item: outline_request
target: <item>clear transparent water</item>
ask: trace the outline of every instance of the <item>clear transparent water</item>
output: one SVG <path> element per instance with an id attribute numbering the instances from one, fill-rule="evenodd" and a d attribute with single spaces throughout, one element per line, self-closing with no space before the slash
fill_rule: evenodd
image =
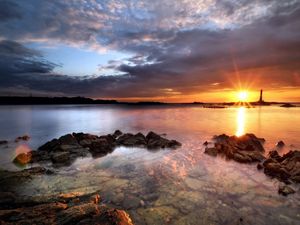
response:
<path id="1" fill-rule="evenodd" d="M 87 132 L 97 134 L 103 134 L 110 133 L 117 129 L 127 132 L 147 132 L 152 130 L 158 133 L 166 133 L 169 138 L 176 139 L 183 143 L 182 147 L 176 150 L 149 151 L 137 148 L 118 148 L 113 153 L 101 158 L 94 159 L 89 157 L 77 160 L 72 166 L 56 169 L 58 174 L 51 176 L 40 176 L 19 187 L 15 187 L 15 191 L 25 195 L 52 194 L 66 192 L 81 192 L 86 193 L 99 190 L 104 201 L 112 206 L 127 209 L 136 224 L 300 224 L 300 201 L 299 186 L 293 186 L 298 192 L 285 198 L 277 194 L 278 182 L 267 177 L 261 172 L 256 170 L 256 165 L 245 165 L 230 161 L 226 161 L 222 158 L 214 158 L 203 154 L 204 149 L 202 143 L 217 134 L 240 134 L 250 132 L 266 139 L 265 147 L 267 151 L 273 149 L 277 141 L 282 140 L 287 144 L 281 153 L 287 152 L 291 149 L 300 149 L 300 108 L 292 108 L 288 109 L 272 106 L 267 107 L 247 108 L 206 109 L 198 107 L 185 107 L 167 106 L 152 107 L 86 106 L 1 106 L 0 111 L 0 139 L 14 140 L 16 136 L 28 134 L 32 137 L 28 143 L 18 143 L 10 142 L 8 146 L 1 146 L 1 156 L 0 167 L 13 170 L 18 169 L 10 162 L 16 153 L 25 149 L 34 149 L 48 140 L 72 132 Z"/>

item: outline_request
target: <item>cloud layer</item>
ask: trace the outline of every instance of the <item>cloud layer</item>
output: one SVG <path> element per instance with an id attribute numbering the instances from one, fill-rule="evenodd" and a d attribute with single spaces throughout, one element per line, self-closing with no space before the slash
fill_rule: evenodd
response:
<path id="1" fill-rule="evenodd" d="M 82 95 L 92 97 L 119 98 L 153 98 L 158 97 L 167 99 L 173 96 L 183 96 L 235 88 L 238 81 L 243 87 L 273 89 L 300 88 L 300 2 L 292 0 L 281 2 L 268 0 L 252 1 L 239 0 L 227 1 L 216 0 L 188 1 L 139 1 L 135 0 L 127 1 L 80 0 L 68 1 L 43 1 L 27 0 L 26 4 L 19 1 L 2 1 L 0 3 L 0 89 L 1 93 L 22 92 L 70 95 Z M 99 65 L 99 74 L 91 76 L 84 74 L 80 77 L 76 77 L 71 74 L 58 74 L 52 71 L 59 65 L 49 62 L 38 49 L 26 47 L 27 43 L 38 43 L 48 45 L 64 44 L 100 52 L 112 50 L 128 53 L 134 57 L 111 61 L 106 65 Z M 104 70 L 109 70 L 112 75 L 101 75 Z"/>

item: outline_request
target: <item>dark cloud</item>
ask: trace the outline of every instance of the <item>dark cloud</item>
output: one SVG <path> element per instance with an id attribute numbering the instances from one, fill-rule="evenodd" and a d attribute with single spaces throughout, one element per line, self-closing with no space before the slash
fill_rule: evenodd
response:
<path id="1" fill-rule="evenodd" d="M 0 24 L 0 37 L 5 40 L 0 42 L 0 87 L 4 89 L 16 87 L 40 92 L 59 93 L 67 95 L 82 95 L 94 97 L 140 97 L 171 96 L 180 94 L 190 94 L 219 89 L 219 85 L 211 86 L 215 83 L 221 83 L 223 88 L 232 88 L 232 80 L 254 80 L 258 85 L 270 88 L 279 88 L 284 86 L 299 87 L 300 51 L 300 1 L 287 1 L 281 2 L 268 0 L 254 1 L 239 0 L 227 1 L 216 0 L 214 5 L 207 5 L 205 1 L 151 1 L 151 5 L 148 1 L 90 1 L 39 1 L 29 0 L 24 4 L 13 1 L 1 1 L 0 17 L 4 17 L 5 23 Z M 111 61 L 106 65 L 100 65 L 99 71 L 110 70 L 113 74 L 104 76 L 89 76 L 75 77 L 71 74 L 63 75 L 54 73 L 53 70 L 57 65 L 45 60 L 39 52 L 20 45 L 20 41 L 25 42 L 65 43 L 74 46 L 82 46 L 96 50 L 105 48 L 134 54 L 131 58 Z"/>
<path id="2" fill-rule="evenodd" d="M 11 1 L 7 0 L 0 0 L 0 23 L 8 20 L 15 19 L 21 19 L 21 12 L 19 6 L 15 3 Z"/>
<path id="3" fill-rule="evenodd" d="M 47 61 L 43 59 L 38 51 L 30 49 L 25 47 L 19 43 L 12 41 L 2 40 L 4 41 L 0 41 L 0 72 L 4 77 L 6 73 L 7 74 L 28 73 L 47 73 L 52 71 L 57 65 Z"/>

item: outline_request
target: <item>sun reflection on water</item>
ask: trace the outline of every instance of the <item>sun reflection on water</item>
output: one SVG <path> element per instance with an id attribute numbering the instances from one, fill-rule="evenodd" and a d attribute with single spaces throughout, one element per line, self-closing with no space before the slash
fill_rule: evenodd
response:
<path id="1" fill-rule="evenodd" d="M 239 137 L 240 136 L 244 134 L 245 132 L 245 109 L 246 111 L 245 107 L 240 107 L 239 109 L 238 107 L 237 116 L 237 130 L 235 135 Z"/>

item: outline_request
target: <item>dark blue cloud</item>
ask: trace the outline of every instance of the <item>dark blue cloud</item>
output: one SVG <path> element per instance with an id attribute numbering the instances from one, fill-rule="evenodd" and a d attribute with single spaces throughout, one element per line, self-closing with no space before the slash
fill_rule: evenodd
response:
<path id="1" fill-rule="evenodd" d="M 212 6 L 200 1 L 125 1 L 120 0 L 108 1 L 41 1 L 29 0 L 25 1 L 10 1 L 0 1 L 0 35 L 0 73 L 0 88 L 11 90 L 15 87 L 46 93 L 61 93 L 67 95 L 82 95 L 96 97 L 143 97 L 168 96 L 172 90 L 176 93 L 189 94 L 212 89 L 211 83 L 222 83 L 223 88 L 231 88 L 230 83 L 225 75 L 234 74 L 237 67 L 241 76 L 248 74 L 250 70 L 257 70 L 251 75 L 254 79 L 259 76 L 261 84 L 277 83 L 273 88 L 279 88 L 283 86 L 299 87 L 300 29 L 300 1 L 287 1 L 281 2 L 268 0 L 252 1 L 239 0 L 227 1 L 216 0 Z M 56 45 L 61 43 L 96 51 L 104 49 L 130 53 L 134 57 L 111 61 L 106 65 L 100 65 L 100 71 L 107 70 L 116 72 L 108 76 L 88 76 L 76 77 L 71 74 L 56 74 L 54 69 L 57 65 L 46 60 L 39 51 L 27 48 L 23 43 L 34 42 Z"/>

